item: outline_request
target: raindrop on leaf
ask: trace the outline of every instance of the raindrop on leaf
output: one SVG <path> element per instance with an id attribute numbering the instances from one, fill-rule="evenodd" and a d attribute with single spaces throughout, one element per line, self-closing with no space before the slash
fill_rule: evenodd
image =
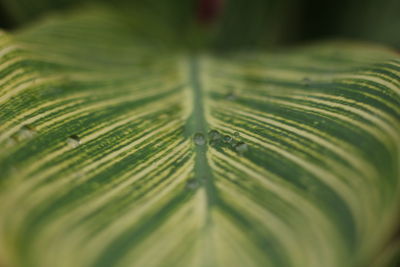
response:
<path id="1" fill-rule="evenodd" d="M 70 147 L 74 148 L 78 147 L 81 143 L 81 142 L 80 138 L 76 135 L 72 135 L 67 138 L 67 143 Z"/>
<path id="2" fill-rule="evenodd" d="M 195 133 L 195 134 L 193 138 L 195 144 L 198 145 L 204 145 L 206 142 L 204 135 L 201 133 Z"/>
<path id="3" fill-rule="evenodd" d="M 15 135 L 14 135 L 10 137 L 9 137 L 6 142 L 6 146 L 9 147 L 11 147 L 17 144 L 18 141 Z"/>
<path id="4" fill-rule="evenodd" d="M 311 79 L 307 77 L 304 77 L 302 81 L 302 84 L 306 86 L 309 86 L 311 82 Z"/>
<path id="5" fill-rule="evenodd" d="M 210 130 L 208 134 L 208 135 L 211 141 L 212 140 L 217 140 L 221 138 L 221 134 L 216 130 Z"/>
<path id="6" fill-rule="evenodd" d="M 15 138 L 19 141 L 23 139 L 28 139 L 33 138 L 36 133 L 36 129 L 33 127 L 29 125 L 25 125 L 20 128 L 20 129 L 16 134 Z"/>
<path id="7" fill-rule="evenodd" d="M 234 92 L 230 92 L 226 95 L 226 99 L 230 101 L 234 101 L 236 98 L 237 97 L 235 93 Z"/>
<path id="8" fill-rule="evenodd" d="M 228 135 L 226 135 L 223 137 L 223 141 L 226 143 L 230 143 L 232 141 L 232 137 Z"/>
<path id="9" fill-rule="evenodd" d="M 237 151 L 240 154 L 242 154 L 248 151 L 248 145 L 246 143 L 242 142 L 238 142 L 235 146 L 236 153 Z"/>
<path id="10" fill-rule="evenodd" d="M 186 183 L 186 188 L 190 190 L 194 190 L 195 189 L 199 186 L 199 182 L 195 179 L 189 179 Z"/>

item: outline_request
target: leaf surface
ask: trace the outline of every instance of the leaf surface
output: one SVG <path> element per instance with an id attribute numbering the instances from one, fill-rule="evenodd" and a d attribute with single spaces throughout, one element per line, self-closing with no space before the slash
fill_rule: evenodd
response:
<path id="1" fill-rule="evenodd" d="M 44 267 L 97 266 L 262 266 L 329 267 L 365 265 L 378 254 L 393 232 L 399 207 L 400 111 L 400 60 L 398 54 L 384 48 L 360 44 L 332 42 L 268 53 L 260 51 L 219 54 L 172 49 L 171 40 L 122 23 L 114 14 L 99 10 L 77 15 L 50 19 L 12 36 L 2 32 L 0 39 L 0 259 L 5 266 Z"/>

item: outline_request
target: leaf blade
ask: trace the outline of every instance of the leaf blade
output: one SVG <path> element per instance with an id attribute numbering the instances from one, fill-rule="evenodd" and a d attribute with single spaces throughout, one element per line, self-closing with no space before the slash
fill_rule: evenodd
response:
<path id="1" fill-rule="evenodd" d="M 43 24 L 15 37 L 19 40 L 4 46 L 1 67 L 6 86 L 1 87 L 1 146 L 16 133 L 19 139 L 0 153 L 3 184 L 1 194 L 1 256 L 15 266 L 93 266 L 208 266 L 321 266 L 347 266 L 367 262 L 385 241 L 393 226 L 399 190 L 399 171 L 396 165 L 399 155 L 399 59 L 394 53 L 378 48 L 346 44 L 325 44 L 272 54 L 263 52 L 216 55 L 201 55 L 191 59 L 180 51 L 168 53 L 161 41 L 145 35 L 130 36 L 131 29 L 118 22 L 117 18 L 102 11 Z M 248 151 L 239 154 L 229 142 L 196 147 L 192 139 L 196 131 L 206 133 L 212 128 L 248 145 Z M 67 145 L 67 137 L 78 135 L 82 143 L 74 149 Z M 200 184 L 194 188 L 187 184 L 194 177 Z M 382 223 L 383 227 L 374 235 L 370 233 Z M 203 184 L 203 175 L 214 177 Z"/>

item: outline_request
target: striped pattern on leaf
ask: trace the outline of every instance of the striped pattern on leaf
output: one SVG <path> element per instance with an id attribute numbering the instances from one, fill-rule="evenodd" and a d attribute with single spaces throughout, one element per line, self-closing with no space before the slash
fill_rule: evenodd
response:
<path id="1" fill-rule="evenodd" d="M 368 263 L 378 254 L 393 232 L 399 203 L 400 115 L 400 60 L 398 55 L 384 48 L 348 43 L 325 43 L 273 53 L 243 52 L 220 55 L 203 53 L 197 54 L 171 49 L 166 41 L 124 25 L 115 17 L 102 10 L 82 15 L 54 18 L 12 36 L 5 33 L 0 34 L 0 264 L 7 266 L 47 267 L 94 266 L 271 266 L 320 267 L 357 266 Z M 193 140 L 197 132 L 203 135 L 205 144 L 200 140 Z"/>

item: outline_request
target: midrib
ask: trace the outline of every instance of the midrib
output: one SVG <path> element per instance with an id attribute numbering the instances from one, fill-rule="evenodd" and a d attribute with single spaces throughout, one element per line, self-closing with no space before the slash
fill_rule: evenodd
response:
<path id="1" fill-rule="evenodd" d="M 188 77 L 189 87 L 192 91 L 192 104 L 193 106 L 191 115 L 187 122 L 186 129 L 188 136 L 193 139 L 194 133 L 202 133 L 206 139 L 206 143 L 203 145 L 194 145 L 195 161 L 194 171 L 195 175 L 194 177 L 199 185 L 204 186 L 207 198 L 207 206 L 211 209 L 213 205 L 215 205 L 217 201 L 217 193 L 211 168 L 208 163 L 207 154 L 208 145 L 207 138 L 207 134 L 209 130 L 205 115 L 204 100 L 205 96 L 204 91 L 205 91 L 201 80 L 202 62 L 201 56 L 191 55 L 188 61 L 188 70 L 189 68 Z M 209 221 L 212 218 L 208 218 Z"/>
<path id="2" fill-rule="evenodd" d="M 204 67 L 204 58 L 197 55 L 192 55 L 188 57 L 186 68 L 188 68 L 188 87 L 191 91 L 192 101 L 192 112 L 187 122 L 186 127 L 187 138 L 193 138 L 196 133 L 202 133 L 206 139 L 206 143 L 203 145 L 199 145 L 193 144 L 195 156 L 194 171 L 194 178 L 199 186 L 198 189 L 202 189 L 205 191 L 206 199 L 205 221 L 200 234 L 202 235 L 202 262 L 201 266 L 205 267 L 214 266 L 215 264 L 215 250 L 213 236 L 213 209 L 218 201 L 218 196 L 214 181 L 213 174 L 207 158 L 208 143 L 207 136 L 209 130 L 207 121 L 205 115 L 205 102 L 206 94 L 204 89 L 204 85 L 201 78 Z"/>

